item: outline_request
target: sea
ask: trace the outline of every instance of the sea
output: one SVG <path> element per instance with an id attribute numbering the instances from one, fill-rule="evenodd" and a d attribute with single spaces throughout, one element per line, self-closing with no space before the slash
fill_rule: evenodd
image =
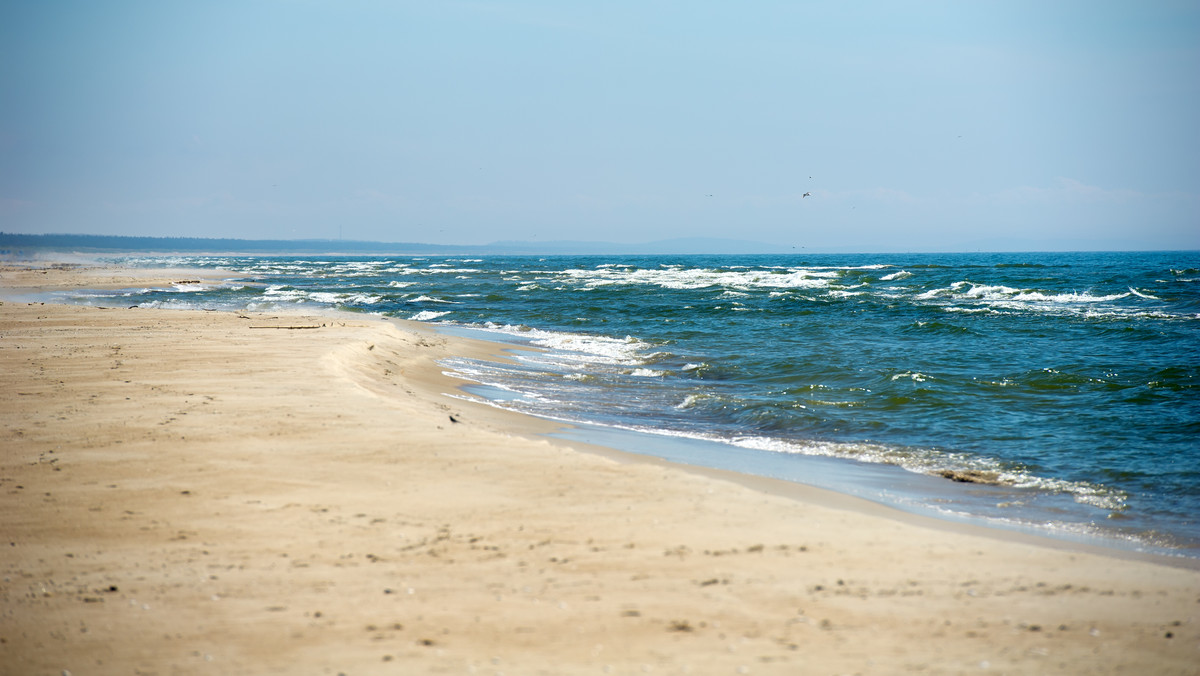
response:
<path id="1" fill-rule="evenodd" d="M 444 332 L 501 342 L 510 360 L 446 359 L 442 368 L 469 383 L 458 396 L 566 423 L 561 436 L 673 460 L 828 488 L 916 513 L 1114 547 L 1195 558 L 1200 551 L 1200 252 L 1065 253 L 520 256 L 122 256 L 108 261 L 128 266 L 220 269 L 226 280 L 214 285 L 183 282 L 167 289 L 81 290 L 65 294 L 70 302 L 101 305 L 267 311 L 282 308 L 328 308 L 429 323 Z"/>

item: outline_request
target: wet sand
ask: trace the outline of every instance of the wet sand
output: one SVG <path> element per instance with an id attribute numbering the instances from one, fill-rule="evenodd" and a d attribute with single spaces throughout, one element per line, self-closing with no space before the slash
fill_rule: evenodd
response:
<path id="1" fill-rule="evenodd" d="M 546 438 L 554 424 L 445 396 L 457 386 L 434 361 L 449 355 L 490 355 L 501 346 L 439 335 L 420 325 L 353 316 L 89 308 L 6 300 L 0 307 L 0 673 L 293 674 L 588 674 L 1197 673 L 1200 662 L 1200 575 L 1193 565 L 931 522 L 827 491 L 672 465 Z M 186 270 L 153 273 L 83 267 L 30 269 L 0 268 L 0 286 L 11 299 L 57 288 L 167 284 L 199 278 Z"/>

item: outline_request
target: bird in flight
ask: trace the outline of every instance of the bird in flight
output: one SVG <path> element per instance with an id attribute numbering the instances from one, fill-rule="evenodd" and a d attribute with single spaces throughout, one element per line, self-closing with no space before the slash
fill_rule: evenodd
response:
<path id="1" fill-rule="evenodd" d="M 805 192 L 802 196 L 802 198 L 806 198 L 810 196 L 811 196 L 811 192 Z"/>

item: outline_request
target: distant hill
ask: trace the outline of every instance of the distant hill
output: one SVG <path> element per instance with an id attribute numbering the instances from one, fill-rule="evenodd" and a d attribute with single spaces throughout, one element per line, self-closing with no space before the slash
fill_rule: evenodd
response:
<path id="1" fill-rule="evenodd" d="M 370 255 L 399 254 L 428 255 L 544 255 L 623 254 L 627 255 L 682 254 L 747 254 L 784 252 L 782 247 L 747 241 L 712 238 L 680 238 L 637 244 L 577 241 L 550 241 L 546 242 L 502 241 L 484 245 L 444 245 L 412 243 L 312 239 L 308 240 L 263 240 L 178 237 L 144 237 L 61 234 L 21 234 L 0 232 L 0 254 L 8 256 L 50 251 L 92 253 L 144 252 L 202 254 L 347 254 Z"/>
<path id="2" fill-rule="evenodd" d="M 428 254 L 457 253 L 460 247 L 432 245 L 333 240 L 258 240 L 223 238 L 161 237 L 141 237 L 98 235 L 52 234 L 40 235 L 0 233 L 0 252 L 11 254 L 26 251 L 68 251 L 84 253 L 145 252 L 170 253 L 244 253 L 248 254 L 337 253 L 345 254 L 406 253 Z"/>

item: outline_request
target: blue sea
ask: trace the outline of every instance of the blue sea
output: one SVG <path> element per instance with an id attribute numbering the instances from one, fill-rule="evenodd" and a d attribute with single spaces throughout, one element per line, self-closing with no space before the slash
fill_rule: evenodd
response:
<path id="1" fill-rule="evenodd" d="M 427 322 L 445 331 L 507 343 L 514 360 L 503 363 L 450 358 L 443 368 L 474 383 L 462 396 L 485 399 L 493 405 L 578 424 L 563 435 L 677 460 L 833 488 L 907 510 L 1061 537 L 1194 557 L 1200 550 L 1200 252 L 1147 253 L 925 254 L 642 256 L 288 256 L 128 257 L 114 260 L 122 265 L 214 268 L 229 271 L 222 285 L 76 292 L 70 300 L 94 304 L 255 310 L 311 305 Z"/>

